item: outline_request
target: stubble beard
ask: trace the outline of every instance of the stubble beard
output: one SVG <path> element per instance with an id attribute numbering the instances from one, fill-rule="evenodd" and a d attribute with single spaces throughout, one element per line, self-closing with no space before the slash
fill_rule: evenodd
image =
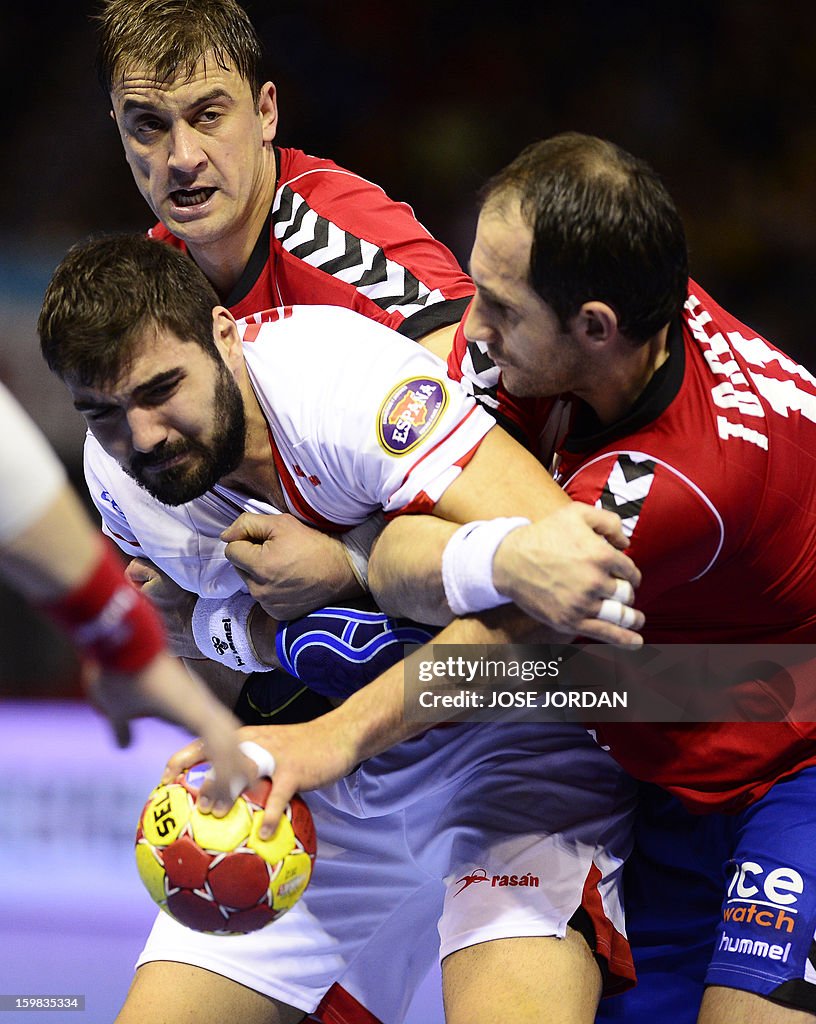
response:
<path id="1" fill-rule="evenodd" d="M 246 423 L 242 396 L 237 384 L 227 368 L 220 365 L 213 400 L 213 420 L 215 425 L 211 441 L 205 445 L 189 439 L 182 439 L 172 444 L 164 444 L 145 454 L 136 453 L 124 467 L 125 471 L 142 487 L 162 504 L 174 507 L 191 501 L 207 492 L 222 478 L 235 470 L 243 460 L 246 440 Z M 181 463 L 160 473 L 149 472 L 149 466 L 183 455 L 191 456 Z"/>

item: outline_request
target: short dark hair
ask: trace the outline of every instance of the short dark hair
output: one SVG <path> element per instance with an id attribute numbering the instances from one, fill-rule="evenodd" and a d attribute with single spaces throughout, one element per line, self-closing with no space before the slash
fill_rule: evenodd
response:
<path id="1" fill-rule="evenodd" d="M 62 379 L 70 376 L 87 386 L 103 386 L 115 382 L 131 365 L 136 341 L 151 327 L 169 329 L 181 340 L 196 343 L 214 359 L 221 359 L 213 338 L 212 310 L 220 301 L 208 281 L 190 258 L 171 247 L 140 234 L 117 234 L 90 238 L 73 246 L 58 266 L 46 290 L 38 322 L 41 350 L 50 369 Z"/>
<path id="2" fill-rule="evenodd" d="M 200 59 L 211 50 L 218 66 L 225 70 L 234 70 L 248 83 L 254 97 L 259 95 L 262 48 L 257 34 L 246 12 L 235 0 L 103 0 L 102 8 L 94 18 L 98 25 L 97 73 L 102 86 L 110 94 L 118 77 L 134 66 L 151 68 L 158 83 L 170 81 L 181 74 L 190 77 Z"/>
<path id="3" fill-rule="evenodd" d="M 688 253 L 683 225 L 675 204 L 655 171 L 648 164 L 606 140 L 570 131 L 527 146 L 514 161 L 488 181 L 480 195 L 483 208 L 498 207 L 514 197 L 521 202 L 521 214 L 533 230 L 529 281 L 536 292 L 553 310 L 564 328 L 586 301 L 604 301 L 616 311 L 621 331 L 634 342 L 644 342 L 679 314 L 686 299 L 688 276 Z"/>

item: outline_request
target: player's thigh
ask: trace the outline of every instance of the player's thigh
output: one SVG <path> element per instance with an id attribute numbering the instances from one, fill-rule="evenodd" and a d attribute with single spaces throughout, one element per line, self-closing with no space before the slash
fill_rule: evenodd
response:
<path id="1" fill-rule="evenodd" d="M 450 853 L 443 913 L 439 923 L 442 957 L 491 941 L 520 937 L 563 938 L 568 925 L 585 926 L 593 950 L 608 967 L 608 992 L 628 985 L 634 976 L 625 930 L 621 888 L 622 864 L 631 844 L 632 782 L 584 730 L 541 723 L 489 725 L 470 734 L 468 750 L 477 757 L 483 746 L 485 754 L 437 819 L 437 829 L 449 838 Z"/>
<path id="2" fill-rule="evenodd" d="M 812 854 L 816 846 L 816 768 L 809 768 L 775 784 L 765 796 L 734 816 L 738 825 L 734 847 L 726 867 L 722 908 L 705 983 L 739 994 L 745 994 L 747 1004 L 768 1008 L 758 1019 L 768 1019 L 774 1005 L 816 1015 L 816 975 L 814 937 L 816 930 L 816 862 Z M 728 1001 L 725 993 L 717 998 L 725 1005 Z M 707 996 L 709 1007 L 715 996 Z M 794 1016 L 778 1018 L 796 1020 Z"/>
<path id="3" fill-rule="evenodd" d="M 639 790 L 635 827 L 635 847 L 624 868 L 626 928 L 634 959 L 638 982 L 634 988 L 602 1001 L 597 1021 L 631 1024 L 696 1024 L 704 989 L 704 981 L 712 953 L 714 934 L 722 915 L 724 867 L 734 848 L 736 822 L 726 815 L 693 815 L 673 796 L 655 786 L 643 784 Z"/>
<path id="4" fill-rule="evenodd" d="M 593 1022 L 601 991 L 601 972 L 584 938 L 570 927 L 564 938 L 536 937 L 499 939 L 464 948 L 446 957 L 442 965 L 443 996 L 447 1024 L 582 1024 Z"/>
<path id="5" fill-rule="evenodd" d="M 711 986 L 706 989 L 698 1019 L 698 1024 L 813 1024 L 814 1017 L 810 1013 L 774 1003 L 763 997 L 756 994 L 718 986 Z"/>
<path id="6" fill-rule="evenodd" d="M 239 1021 L 243 1024 L 295 1024 L 306 1019 L 304 1011 L 276 1001 L 213 972 L 195 966 L 167 961 L 154 961 L 144 965 L 137 970 L 125 1003 L 114 1024 L 223 1024 L 228 1021 Z"/>

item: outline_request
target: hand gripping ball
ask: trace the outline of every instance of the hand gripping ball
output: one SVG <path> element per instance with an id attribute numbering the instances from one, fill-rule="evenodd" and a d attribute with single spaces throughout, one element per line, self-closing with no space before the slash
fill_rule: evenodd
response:
<path id="1" fill-rule="evenodd" d="M 196 805 L 199 788 L 208 765 L 196 765 L 167 785 L 159 785 L 151 793 L 140 815 L 135 847 L 138 872 L 148 892 L 161 909 L 186 926 L 199 931 L 226 935 L 252 932 L 277 919 L 297 902 L 309 883 L 316 850 L 316 839 L 312 817 L 305 803 L 295 795 L 271 838 L 262 841 L 258 835 L 264 805 L 272 785 L 269 779 L 260 779 L 238 797 L 228 814 L 222 818 L 201 814 Z"/>

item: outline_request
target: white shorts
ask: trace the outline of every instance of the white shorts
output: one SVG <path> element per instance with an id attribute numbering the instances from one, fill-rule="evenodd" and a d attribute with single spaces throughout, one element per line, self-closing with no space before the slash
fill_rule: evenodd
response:
<path id="1" fill-rule="evenodd" d="M 335 785 L 304 795 L 314 817 L 319 844 L 313 878 L 302 900 L 276 923 L 246 936 L 215 936 L 194 932 L 160 913 L 138 963 L 164 959 L 200 966 L 310 1013 L 335 981 L 377 1019 L 391 1024 L 402 1019 L 413 994 L 434 961 L 467 946 L 497 938 L 564 935 L 569 921 L 582 905 L 595 928 L 596 952 L 609 964 L 609 991 L 622 987 L 634 976 L 624 927 L 620 887 L 621 866 L 629 851 L 634 788 L 628 777 L 582 728 L 571 724 L 493 723 L 437 727 L 372 759 Z"/>

